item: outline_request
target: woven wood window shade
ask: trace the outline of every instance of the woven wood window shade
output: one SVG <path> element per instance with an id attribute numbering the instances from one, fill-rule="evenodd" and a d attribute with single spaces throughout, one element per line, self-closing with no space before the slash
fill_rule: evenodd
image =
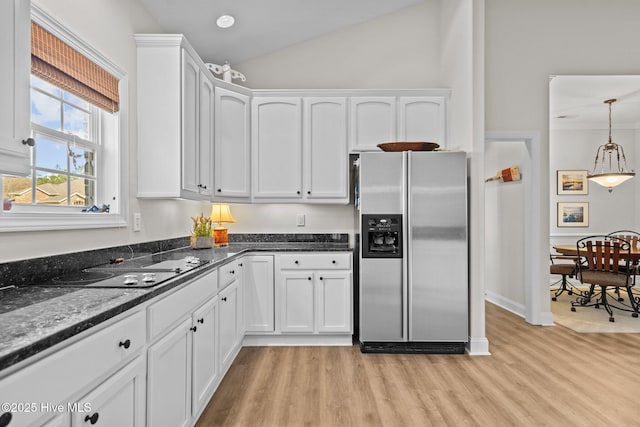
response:
<path id="1" fill-rule="evenodd" d="M 31 73 L 61 88 L 98 107 L 110 112 L 119 111 L 118 79 L 69 46 L 37 24 L 32 21 L 31 26 Z"/>

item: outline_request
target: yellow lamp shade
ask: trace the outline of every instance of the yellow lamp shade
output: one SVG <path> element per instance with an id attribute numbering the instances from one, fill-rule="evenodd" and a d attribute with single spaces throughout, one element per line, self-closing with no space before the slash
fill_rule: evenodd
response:
<path id="1" fill-rule="evenodd" d="M 236 221 L 232 216 L 230 212 L 229 204 L 213 204 L 210 218 L 212 222 L 220 224 L 225 223 L 235 223 Z"/>

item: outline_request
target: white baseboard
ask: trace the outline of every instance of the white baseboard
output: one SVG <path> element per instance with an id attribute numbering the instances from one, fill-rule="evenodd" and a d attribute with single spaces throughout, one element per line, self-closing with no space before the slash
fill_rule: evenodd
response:
<path id="1" fill-rule="evenodd" d="M 485 294 L 485 299 L 490 302 L 523 318 L 526 318 L 526 310 L 524 305 L 511 300 L 493 292 L 487 291 Z"/>
<path id="2" fill-rule="evenodd" d="M 245 346 L 352 346 L 352 334 L 336 334 L 334 335 L 245 335 L 242 345 Z"/>
<path id="3" fill-rule="evenodd" d="M 471 356 L 487 356 L 492 354 L 489 351 L 489 343 L 488 338 L 484 337 L 482 338 L 470 338 L 470 340 L 467 344 L 466 352 Z"/>

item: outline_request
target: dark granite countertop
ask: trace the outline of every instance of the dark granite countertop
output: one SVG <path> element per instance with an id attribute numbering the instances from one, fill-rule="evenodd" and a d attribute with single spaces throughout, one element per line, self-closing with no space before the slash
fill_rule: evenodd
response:
<path id="1" fill-rule="evenodd" d="M 232 242 L 228 247 L 211 249 L 197 250 L 185 247 L 172 250 L 173 256 L 195 256 L 209 263 L 202 267 L 184 274 L 169 282 L 150 288 L 110 288 L 46 287 L 27 285 L 0 289 L 0 377 L 2 371 L 56 344 L 174 288 L 209 270 L 217 268 L 248 252 L 351 251 L 347 243 L 317 242 L 294 242 L 262 241 L 260 242 Z"/>

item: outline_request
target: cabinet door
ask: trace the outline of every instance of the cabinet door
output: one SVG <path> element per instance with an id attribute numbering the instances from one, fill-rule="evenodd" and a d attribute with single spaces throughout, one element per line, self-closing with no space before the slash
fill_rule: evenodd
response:
<path id="1" fill-rule="evenodd" d="M 319 271 L 316 274 L 316 296 L 317 328 L 318 332 L 352 332 L 352 318 L 351 309 L 352 305 L 351 276 L 350 272 L 341 272 Z"/>
<path id="2" fill-rule="evenodd" d="M 336 98 L 304 98 L 304 171 L 305 178 L 304 195 L 308 200 L 320 200 L 327 199 L 348 201 L 348 160 L 347 137 L 347 119 L 346 98 L 334 97 Z"/>
<path id="3" fill-rule="evenodd" d="M 210 78 L 201 70 L 199 70 L 199 85 L 198 102 L 199 108 L 197 150 L 198 172 L 198 185 L 199 193 L 203 199 L 211 199 L 213 192 L 213 171 L 212 171 L 214 147 L 214 85 Z"/>
<path id="4" fill-rule="evenodd" d="M 116 373 L 79 401 L 73 404 L 72 426 L 76 427 L 96 424 L 108 426 L 137 427 L 143 427 L 145 422 L 144 408 L 146 387 L 145 374 L 145 361 L 143 357 L 139 357 Z"/>
<path id="5" fill-rule="evenodd" d="M 194 312 L 192 319 L 193 337 L 193 357 L 192 366 L 193 370 L 192 381 L 192 414 L 195 415 L 203 405 L 207 403 L 213 391 L 219 373 L 218 360 L 218 298 L 215 296 Z"/>
<path id="6" fill-rule="evenodd" d="M 301 102 L 300 98 L 254 98 L 252 105 L 252 172 L 253 196 L 257 199 L 292 199 L 301 198 L 302 186 Z"/>
<path id="7" fill-rule="evenodd" d="M 191 414 L 191 401 L 192 321 L 191 316 L 181 323 L 163 338 L 149 348 L 148 353 L 148 375 L 147 426 L 158 426 L 175 427 L 188 425 Z"/>
<path id="8" fill-rule="evenodd" d="M 398 102 L 398 137 L 400 141 L 413 141 L 434 142 L 438 143 L 442 148 L 446 147 L 446 109 L 445 98 L 441 96 L 434 96 L 432 97 L 399 97 Z"/>
<path id="9" fill-rule="evenodd" d="M 314 331 L 314 289 L 313 272 L 282 272 L 280 275 L 280 287 L 279 291 L 280 309 L 280 328 L 282 332 L 304 332 L 308 333 Z"/>
<path id="10" fill-rule="evenodd" d="M 219 293 L 220 321 L 220 326 L 219 330 L 220 340 L 220 358 L 222 371 L 226 370 L 227 366 L 231 363 L 231 359 L 238 340 L 237 307 L 239 302 L 238 297 L 238 284 L 234 282 Z"/>
<path id="11" fill-rule="evenodd" d="M 215 188 L 214 197 L 222 199 L 250 198 L 250 97 L 222 88 L 215 88 L 215 166 L 214 170 L 215 178 Z"/>
<path id="12" fill-rule="evenodd" d="M 29 90 L 30 68 L 30 2 L 21 0 L 9 0 L 0 2 L 0 50 L 3 54 L 3 59 L 0 63 L 0 94 L 0 156 L 0 173 L 11 173 L 19 175 L 29 174 L 30 164 L 30 154 L 28 145 L 23 145 L 21 141 L 30 137 L 30 101 Z"/>
<path id="13" fill-rule="evenodd" d="M 380 151 L 376 144 L 396 141 L 396 97 L 352 97 L 350 100 L 350 151 Z"/>
<path id="14" fill-rule="evenodd" d="M 274 332 L 274 279 L 273 256 L 245 256 L 243 262 L 244 306 L 244 310 L 245 326 L 246 332 Z"/>
<path id="15" fill-rule="evenodd" d="M 192 197 L 199 195 L 199 186 L 200 182 L 199 171 L 198 149 L 199 105 L 198 95 L 199 91 L 199 75 L 200 71 L 197 63 L 183 48 L 182 53 L 182 102 L 182 185 L 183 191 L 190 193 Z"/>

